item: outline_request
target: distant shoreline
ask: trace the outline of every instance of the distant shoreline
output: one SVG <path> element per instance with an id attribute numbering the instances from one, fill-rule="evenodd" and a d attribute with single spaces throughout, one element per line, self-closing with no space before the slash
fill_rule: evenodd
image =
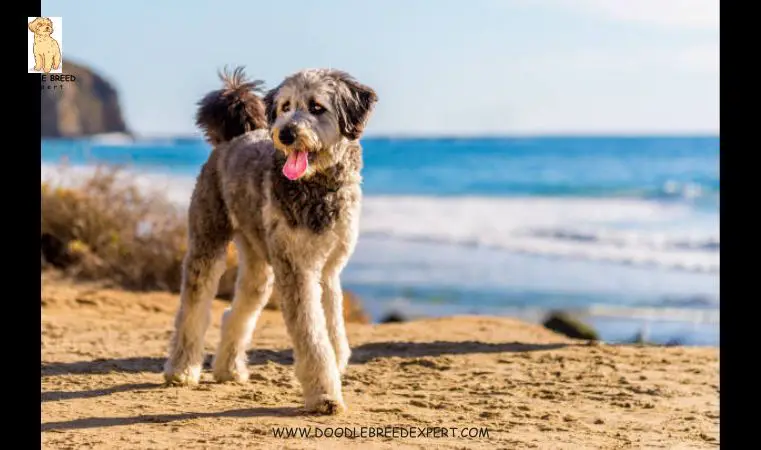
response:
<path id="1" fill-rule="evenodd" d="M 700 133 L 685 133 L 663 134 L 655 133 L 651 134 L 623 133 L 619 134 L 613 133 L 598 134 L 592 133 L 564 133 L 530 134 L 473 134 L 451 135 L 397 134 L 368 134 L 363 137 L 363 141 L 372 140 L 424 140 L 428 141 L 447 140 L 507 140 L 511 139 L 522 140 L 528 140 L 539 139 L 543 140 L 566 139 L 624 139 L 628 140 L 647 139 L 720 139 L 720 134 Z M 110 137 L 120 137 L 136 141 L 162 139 L 191 139 L 204 140 L 203 136 L 199 134 L 189 134 L 185 133 L 167 134 L 110 133 L 75 137 L 43 138 L 42 141 L 69 140 L 85 140 L 100 139 Z"/>

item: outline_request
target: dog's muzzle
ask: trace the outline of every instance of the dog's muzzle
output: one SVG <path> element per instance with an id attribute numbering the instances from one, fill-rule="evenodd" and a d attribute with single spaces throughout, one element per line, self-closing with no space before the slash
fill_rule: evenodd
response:
<path id="1" fill-rule="evenodd" d="M 280 130 L 278 138 L 283 145 L 289 146 L 293 144 L 296 140 L 297 136 L 295 126 L 288 124 Z"/>

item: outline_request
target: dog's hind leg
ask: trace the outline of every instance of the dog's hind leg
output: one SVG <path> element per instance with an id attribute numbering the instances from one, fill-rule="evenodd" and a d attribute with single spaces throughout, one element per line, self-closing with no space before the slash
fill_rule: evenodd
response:
<path id="1" fill-rule="evenodd" d="M 226 266 L 224 246 L 213 251 L 192 248 L 185 257 L 181 293 L 181 305 L 175 319 L 175 330 L 170 345 L 170 353 L 164 369 L 164 375 L 167 382 L 174 384 L 197 384 L 200 378 L 203 359 L 204 337 L 210 321 L 210 304 L 217 291 L 219 280 Z"/>
<path id="2" fill-rule="evenodd" d="M 226 248 L 232 236 L 232 229 L 226 209 L 217 187 L 212 163 L 204 166 L 200 175 L 191 202 L 189 213 L 189 247 L 183 263 L 182 281 L 180 299 L 181 303 L 175 319 L 175 330 L 170 344 L 169 357 L 164 368 L 164 375 L 167 382 L 174 384 L 196 384 L 200 378 L 203 357 L 204 337 L 210 321 L 210 310 L 211 302 L 217 292 L 219 281 L 226 267 Z"/>
<path id="3" fill-rule="evenodd" d="M 220 382 L 233 381 L 244 383 L 248 378 L 246 352 L 259 316 L 270 297 L 274 280 L 272 269 L 265 259 L 254 251 L 243 236 L 239 235 L 235 240 L 239 256 L 238 272 L 233 303 L 224 313 L 222 321 L 221 339 L 213 363 L 213 374 L 216 381 Z"/>
<path id="4" fill-rule="evenodd" d="M 294 362 L 296 375 L 302 386 L 306 410 L 323 414 L 337 414 L 345 409 L 341 389 L 341 383 L 335 353 L 328 334 L 324 312 L 321 303 L 321 288 L 319 271 L 298 267 L 291 261 L 280 260 L 275 262 L 275 289 L 280 299 L 286 325 L 294 347 Z"/>

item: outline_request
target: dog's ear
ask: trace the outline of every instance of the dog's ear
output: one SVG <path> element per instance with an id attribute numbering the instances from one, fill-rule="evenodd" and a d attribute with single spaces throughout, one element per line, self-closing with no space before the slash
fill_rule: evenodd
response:
<path id="1" fill-rule="evenodd" d="M 265 107 L 265 116 L 269 124 L 272 125 L 276 118 L 276 111 L 275 96 L 276 98 L 279 86 L 268 91 L 264 96 L 263 100 Z"/>
<path id="2" fill-rule="evenodd" d="M 348 74 L 340 71 L 333 71 L 332 76 L 335 78 L 339 85 L 336 91 L 335 104 L 341 133 L 347 138 L 351 140 L 358 139 L 364 130 L 365 125 L 370 115 L 377 100 L 377 95 L 373 89 L 360 83 Z"/>
<path id="3" fill-rule="evenodd" d="M 36 32 L 36 28 L 39 26 L 41 19 L 42 18 L 35 18 L 33 21 L 29 22 L 28 26 L 29 30 L 33 32 L 34 33 Z"/>

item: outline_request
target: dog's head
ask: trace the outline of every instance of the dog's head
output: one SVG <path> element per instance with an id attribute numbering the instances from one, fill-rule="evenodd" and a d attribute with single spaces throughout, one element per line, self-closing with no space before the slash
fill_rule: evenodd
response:
<path id="1" fill-rule="evenodd" d="M 51 19 L 44 17 L 38 17 L 28 24 L 28 28 L 36 35 L 43 36 L 48 36 L 52 34 L 53 30 L 53 23 Z"/>
<path id="2" fill-rule="evenodd" d="M 275 147 L 287 156 L 283 172 L 285 176 L 293 180 L 308 176 L 332 166 L 343 159 L 346 146 L 342 144 L 359 139 L 378 97 L 373 89 L 358 82 L 344 71 L 323 69 L 308 69 L 288 77 L 277 87 L 268 92 L 264 99 L 266 115 Z"/>

